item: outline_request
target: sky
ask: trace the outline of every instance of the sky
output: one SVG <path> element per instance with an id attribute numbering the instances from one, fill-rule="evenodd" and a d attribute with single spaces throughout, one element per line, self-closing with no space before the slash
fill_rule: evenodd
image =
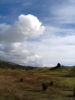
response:
<path id="1" fill-rule="evenodd" d="M 45 66 L 49 67 L 56 66 L 58 62 L 59 63 L 63 65 L 71 66 L 75 65 L 75 0 L 0 0 L 0 60 L 4 60 L 13 62 L 19 64 L 29 66 L 41 67 Z"/>

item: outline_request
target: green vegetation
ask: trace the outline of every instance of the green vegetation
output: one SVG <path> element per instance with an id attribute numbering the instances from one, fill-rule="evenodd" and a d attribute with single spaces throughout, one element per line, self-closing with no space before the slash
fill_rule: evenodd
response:
<path id="1" fill-rule="evenodd" d="M 75 67 L 68 67 L 59 65 L 61 66 L 57 68 L 53 67 L 55 68 L 46 68 L 48 67 L 42 68 L 38 68 L 31 70 L 15 69 L 4 68 L 0 68 L 0 100 L 75 100 L 75 75 L 74 73 L 75 69 L 74 69 Z"/>

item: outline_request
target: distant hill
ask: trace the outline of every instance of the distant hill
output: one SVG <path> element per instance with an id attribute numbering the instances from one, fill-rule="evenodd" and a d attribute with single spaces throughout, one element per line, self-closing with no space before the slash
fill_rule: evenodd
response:
<path id="1" fill-rule="evenodd" d="M 36 69 L 36 70 L 45 72 L 46 70 L 46 72 L 49 71 L 64 72 L 65 72 L 69 74 L 71 76 L 75 76 L 75 66 L 66 66 L 62 65 L 58 66 L 59 64 L 57 66 L 53 67 L 40 67 L 26 66 L 20 65 L 12 62 L 0 60 L 0 68 L 5 68 L 14 69 L 18 69 L 31 70 Z"/>
<path id="2" fill-rule="evenodd" d="M 0 68 L 4 68 L 15 69 L 20 69 L 31 70 L 36 68 L 38 67 L 26 66 L 25 66 L 14 63 L 7 61 L 0 60 Z"/>

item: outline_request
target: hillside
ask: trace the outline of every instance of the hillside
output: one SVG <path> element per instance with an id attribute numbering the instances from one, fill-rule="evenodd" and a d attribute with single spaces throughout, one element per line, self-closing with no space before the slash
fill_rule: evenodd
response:
<path id="1" fill-rule="evenodd" d="M 61 66 L 57 68 L 57 66 L 55 67 L 50 68 L 48 67 L 33 68 L 33 70 L 25 70 L 20 68 L 21 66 L 14 63 L 4 61 L 0 61 L 0 100 L 75 100 L 75 74 L 71 74 L 75 72 L 75 67 L 73 66 L 74 67 L 62 66 L 61 64 Z M 11 67 L 15 66 L 14 67 L 14 68 Z M 24 67 L 27 68 L 29 67 Z M 15 70 L 12 70 L 13 69 Z"/>
<path id="2" fill-rule="evenodd" d="M 37 68 L 35 67 L 29 66 L 25 66 L 14 63 L 6 61 L 4 61 L 0 60 L 0 68 L 4 68 L 15 69 L 22 69 L 29 70 Z"/>

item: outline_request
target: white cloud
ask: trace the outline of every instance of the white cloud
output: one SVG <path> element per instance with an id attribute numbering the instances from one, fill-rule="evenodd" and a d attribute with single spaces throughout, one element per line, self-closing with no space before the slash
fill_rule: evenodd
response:
<path id="1" fill-rule="evenodd" d="M 0 33 L 0 41 L 3 42 L 15 42 L 24 41 L 24 40 L 29 38 L 32 37 L 36 37 L 43 34 L 43 32 L 45 28 L 46 27 L 42 26 L 42 24 L 38 19 L 38 18 L 30 14 L 28 15 L 23 15 L 23 14 L 18 17 L 18 22 L 17 20 L 13 26 L 6 25 Z"/>
<path id="2" fill-rule="evenodd" d="M 33 37 L 37 37 L 43 34 L 43 32 L 45 28 L 46 27 L 42 26 L 42 24 L 38 19 L 38 18 L 30 14 L 29 15 L 25 15 L 21 14 L 18 18 L 18 21 L 15 22 L 14 25 L 10 26 L 12 25 L 7 25 L 3 23 L 4 24 L 0 24 L 0 43 L 1 41 L 0 46 L 0 59 L 10 61 L 15 62 L 19 64 L 30 66 L 43 66 L 43 62 L 41 61 L 43 61 L 42 57 L 34 53 L 36 52 L 33 51 L 33 47 L 31 44 L 31 47 L 29 47 L 30 43 L 29 45 L 26 39 Z"/>

